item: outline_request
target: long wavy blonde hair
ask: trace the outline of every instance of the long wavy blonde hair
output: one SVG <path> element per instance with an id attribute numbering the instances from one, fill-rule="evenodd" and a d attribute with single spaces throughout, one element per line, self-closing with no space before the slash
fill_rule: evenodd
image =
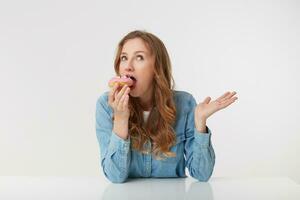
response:
<path id="1" fill-rule="evenodd" d="M 132 147 L 140 152 L 145 153 L 146 151 L 144 147 L 147 141 L 152 142 L 152 153 L 156 159 L 162 159 L 168 157 L 176 157 L 175 153 L 170 151 L 171 146 L 175 145 L 176 139 L 176 135 L 173 128 L 176 118 L 176 109 L 173 97 L 175 84 L 171 71 L 171 62 L 166 47 L 160 39 L 151 33 L 144 31 L 136 30 L 129 33 L 119 42 L 114 63 L 114 68 L 117 75 L 119 75 L 120 56 L 123 47 L 126 42 L 131 39 L 138 38 L 142 39 L 153 55 L 154 53 L 155 60 L 153 86 L 153 107 L 151 111 L 146 124 L 144 124 L 143 117 L 143 110 L 139 101 L 139 98 L 130 96 L 129 103 L 128 105 L 130 110 L 129 127 L 129 131 Z"/>

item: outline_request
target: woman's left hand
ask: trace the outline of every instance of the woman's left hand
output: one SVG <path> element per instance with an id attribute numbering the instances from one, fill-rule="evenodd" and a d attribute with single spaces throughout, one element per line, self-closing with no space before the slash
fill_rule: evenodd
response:
<path id="1" fill-rule="evenodd" d="M 224 108 L 225 108 L 231 104 L 236 100 L 239 98 L 233 96 L 237 93 L 235 91 L 233 92 L 227 92 L 215 100 L 210 102 L 211 98 L 210 97 L 206 97 L 204 101 L 198 104 L 195 109 L 195 122 L 196 126 L 200 126 L 199 123 L 204 122 L 214 113 Z"/>

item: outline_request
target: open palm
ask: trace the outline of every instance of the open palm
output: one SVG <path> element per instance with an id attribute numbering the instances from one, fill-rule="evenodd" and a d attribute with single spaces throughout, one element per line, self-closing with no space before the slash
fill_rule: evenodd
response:
<path id="1" fill-rule="evenodd" d="M 204 101 L 198 104 L 195 110 L 195 115 L 196 119 L 206 119 L 212 115 L 214 113 L 224 108 L 225 108 L 234 102 L 234 101 L 239 98 L 233 96 L 237 93 L 235 91 L 233 92 L 227 92 L 215 100 L 213 101 L 212 102 L 210 97 L 206 97 Z"/>

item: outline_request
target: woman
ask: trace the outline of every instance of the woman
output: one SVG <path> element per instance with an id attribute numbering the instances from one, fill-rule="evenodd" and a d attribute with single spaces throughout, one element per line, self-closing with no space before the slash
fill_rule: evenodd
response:
<path id="1" fill-rule="evenodd" d="M 127 34 L 119 43 L 114 64 L 116 75 L 131 77 L 133 84 L 121 86 L 118 82 L 113 86 L 111 90 L 104 93 L 99 97 L 96 106 L 96 132 L 101 154 L 101 166 L 106 177 L 113 183 L 120 183 L 125 182 L 127 178 L 140 177 L 186 177 L 185 166 L 189 171 L 190 175 L 200 181 L 208 181 L 213 171 L 215 160 L 215 155 L 211 140 L 211 131 L 206 125 L 206 121 L 213 113 L 226 107 L 236 101 L 235 92 L 227 92 L 214 101 L 209 97 L 197 105 L 193 96 L 187 92 L 174 90 L 174 82 L 171 72 L 171 62 L 167 51 L 162 41 L 153 34 L 143 31 L 134 31 Z"/>

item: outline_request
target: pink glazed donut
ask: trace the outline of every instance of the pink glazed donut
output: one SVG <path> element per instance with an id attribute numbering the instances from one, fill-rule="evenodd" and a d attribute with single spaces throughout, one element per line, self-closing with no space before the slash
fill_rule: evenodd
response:
<path id="1" fill-rule="evenodd" d="M 133 80 L 125 75 L 125 76 L 120 77 L 120 76 L 115 77 L 111 79 L 110 79 L 109 83 L 109 87 L 112 87 L 118 82 L 120 86 L 124 86 L 126 83 L 129 87 L 133 85 Z"/>

